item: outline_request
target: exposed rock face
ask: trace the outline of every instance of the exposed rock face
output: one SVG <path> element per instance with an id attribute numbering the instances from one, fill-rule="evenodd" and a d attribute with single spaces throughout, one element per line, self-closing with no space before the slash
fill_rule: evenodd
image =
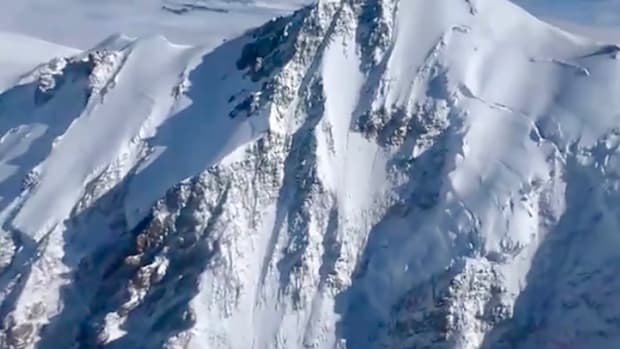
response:
<path id="1" fill-rule="evenodd" d="M 119 153 L 93 168 L 67 214 L 39 225 L 29 224 L 23 213 L 51 179 L 48 167 L 35 165 L 25 178 L 21 194 L 2 212 L 4 232 L 0 237 L 2 348 L 232 348 L 359 348 L 614 348 L 620 337 L 618 258 L 618 139 L 615 92 L 620 92 L 620 63 L 602 52 L 608 47 L 568 36 L 503 1 L 428 0 L 323 0 L 286 18 L 280 18 L 209 53 L 152 41 L 129 43 L 109 42 L 109 49 L 71 59 L 56 60 L 43 68 L 33 92 L 46 95 L 36 110 L 50 109 L 69 87 L 62 81 L 84 81 L 88 93 L 77 123 L 96 117 L 98 108 L 119 104 L 115 111 L 125 112 L 128 102 L 114 93 L 128 85 L 134 70 L 158 84 L 167 77 L 154 77 L 134 61 L 163 49 L 177 73 L 160 100 L 141 92 L 148 108 L 127 111 L 128 118 L 142 116 Z M 79 67 L 84 74 L 77 80 L 70 74 Z"/>

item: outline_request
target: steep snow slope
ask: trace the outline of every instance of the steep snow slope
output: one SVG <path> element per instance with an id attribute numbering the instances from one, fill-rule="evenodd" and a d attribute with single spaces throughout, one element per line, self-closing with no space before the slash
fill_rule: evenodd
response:
<path id="1" fill-rule="evenodd" d="M 603 26 L 596 26 L 585 24 L 579 24 L 574 22 L 557 19 L 548 18 L 547 20 L 551 23 L 567 31 L 599 41 L 599 42 L 616 43 L 620 43 L 620 18 L 617 25 Z"/>
<path id="2" fill-rule="evenodd" d="M 615 348 L 620 338 L 618 260 L 619 178 L 620 63 L 617 46 L 598 44 L 561 32 L 503 0 L 324 0 L 213 49 L 174 45 L 159 36 L 135 40 L 119 36 L 110 38 L 91 51 L 54 60 L 24 74 L 0 94 L 1 158 L 0 312 L 2 348 L 460 348 Z"/>

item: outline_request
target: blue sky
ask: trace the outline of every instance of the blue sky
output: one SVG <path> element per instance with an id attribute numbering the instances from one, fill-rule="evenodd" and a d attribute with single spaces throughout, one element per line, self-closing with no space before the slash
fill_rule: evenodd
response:
<path id="1" fill-rule="evenodd" d="M 594 24 L 602 26 L 620 26 L 620 0 L 512 0 L 516 3 L 524 7 L 539 16 L 545 17 L 549 17 L 576 22 L 582 24 Z"/>

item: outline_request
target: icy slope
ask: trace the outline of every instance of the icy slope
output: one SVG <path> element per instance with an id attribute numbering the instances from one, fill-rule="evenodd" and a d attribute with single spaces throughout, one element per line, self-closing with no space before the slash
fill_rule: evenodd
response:
<path id="1" fill-rule="evenodd" d="M 114 36 L 89 52 L 53 60 L 23 74 L 0 94 L 1 162 L 0 308 L 2 348 L 357 348 L 615 348 L 620 336 L 618 291 L 620 170 L 618 166 L 620 69 L 617 46 L 594 43 L 559 31 L 503 0 L 392 0 L 324 1 L 277 20 L 211 51 L 204 48 L 174 45 L 159 36 L 136 40 Z"/>

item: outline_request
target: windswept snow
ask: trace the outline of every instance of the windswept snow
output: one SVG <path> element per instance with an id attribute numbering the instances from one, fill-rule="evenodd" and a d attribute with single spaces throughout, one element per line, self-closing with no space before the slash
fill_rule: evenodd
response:
<path id="1" fill-rule="evenodd" d="M 254 17 L 289 11 L 291 3 L 251 2 L 252 13 L 243 1 L 165 2 L 144 2 L 146 16 L 163 16 L 157 27 L 137 27 L 135 35 L 175 26 L 164 34 L 190 45 L 174 44 L 158 34 L 135 39 L 115 34 L 85 53 L 8 33 L 0 35 L 0 59 L 0 348 L 168 348 L 172 349 L 355 348 L 551 349 L 561 347 L 615 349 L 620 338 L 619 311 L 619 172 L 620 48 L 565 32 L 538 19 L 506 0 L 323 0 L 233 39 L 246 28 L 233 25 L 199 40 L 192 35 L 233 15 Z M 96 9 L 120 13 L 130 5 L 112 2 Z M 47 3 L 28 0 L 24 6 L 47 8 Z M 207 18 L 217 21 L 196 27 L 192 22 Z M 46 31 L 26 24 L 33 35 Z"/>

